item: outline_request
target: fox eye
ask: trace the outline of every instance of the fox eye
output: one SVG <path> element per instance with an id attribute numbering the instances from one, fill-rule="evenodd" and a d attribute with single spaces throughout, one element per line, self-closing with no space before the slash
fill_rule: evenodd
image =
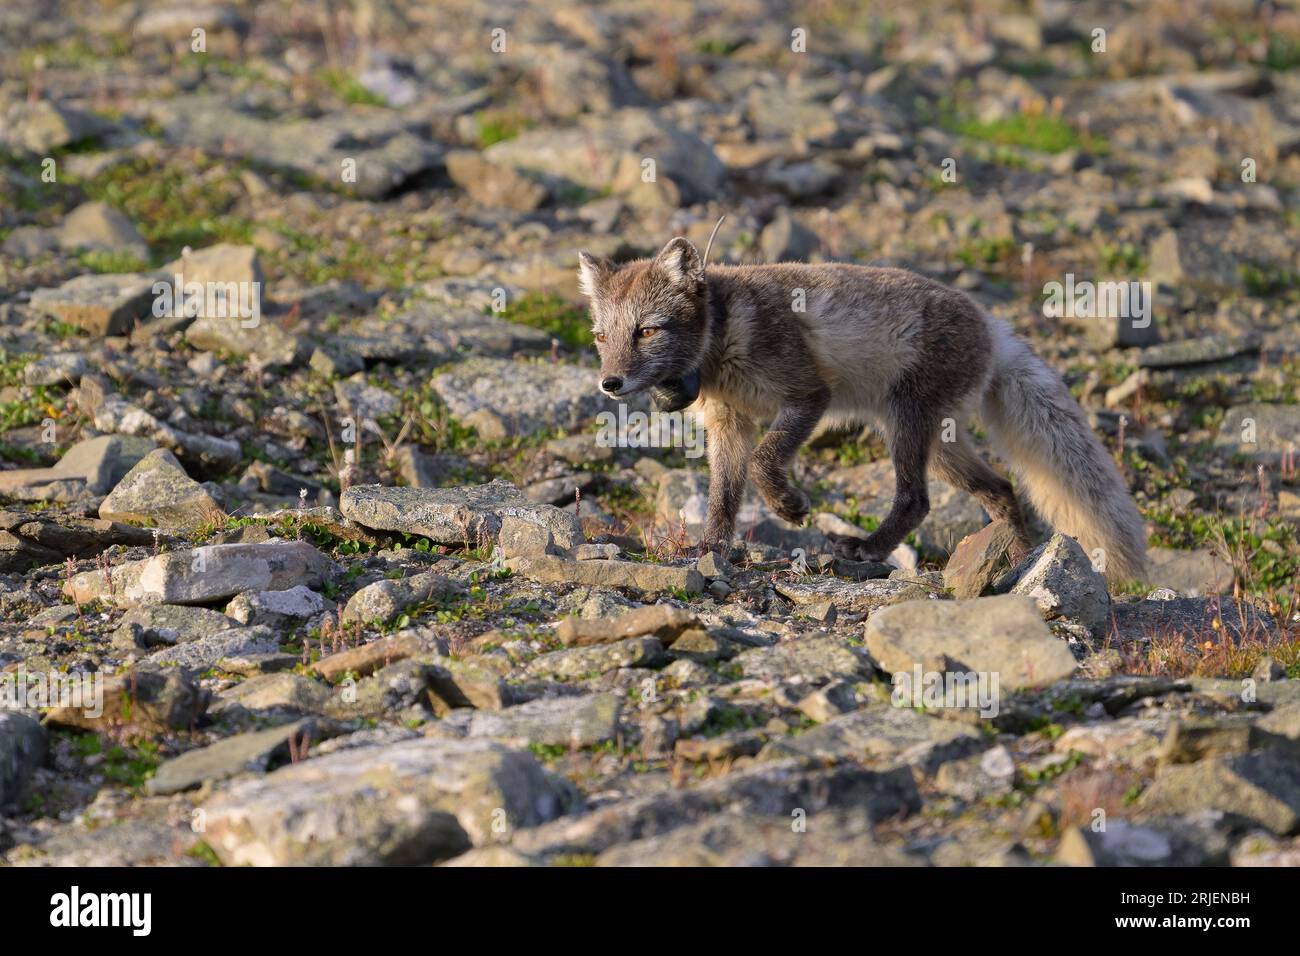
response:
<path id="1" fill-rule="evenodd" d="M 646 339 L 652 337 L 658 330 L 652 327 L 644 327 L 639 330 L 640 337 Z"/>
<path id="2" fill-rule="evenodd" d="M 605 333 L 595 333 L 595 341 L 599 343 L 603 343 L 606 341 L 606 337 Z"/>

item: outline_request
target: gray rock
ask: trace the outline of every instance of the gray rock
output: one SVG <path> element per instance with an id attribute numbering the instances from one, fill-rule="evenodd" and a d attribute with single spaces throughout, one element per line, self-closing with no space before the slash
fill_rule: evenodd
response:
<path id="1" fill-rule="evenodd" d="M 870 676 L 874 670 L 870 661 L 862 652 L 833 637 L 808 637 L 796 641 L 747 650 L 738 655 L 735 659 L 745 677 L 767 681 L 794 680 L 803 683 L 820 684 L 835 679 L 862 679 Z"/>
<path id="2" fill-rule="evenodd" d="M 282 590 L 252 591 L 237 595 L 227 606 L 225 612 L 229 617 L 245 625 L 261 624 L 276 627 L 292 622 L 307 621 L 316 618 L 332 606 L 323 596 L 302 584 Z"/>
<path id="3" fill-rule="evenodd" d="M 525 668 L 526 675 L 538 677 L 550 676 L 562 680 L 575 680 L 621 668 L 651 668 L 661 666 L 666 662 L 663 646 L 656 638 L 636 637 L 612 643 L 565 649 L 543 654 L 532 660 Z"/>
<path id="4" fill-rule="evenodd" d="M 926 599 L 933 593 L 916 584 L 905 581 L 874 579 L 858 582 L 845 581 L 822 575 L 809 575 L 804 577 L 779 578 L 774 584 L 777 593 L 796 605 L 813 606 L 829 602 L 841 612 L 872 613 L 878 609 L 902 602 Z"/>
<path id="5" fill-rule="evenodd" d="M 146 784 L 146 792 L 155 795 L 167 795 L 195 788 L 205 783 L 221 781 L 242 773 L 264 773 L 273 757 L 282 753 L 287 755 L 289 739 L 296 739 L 313 725 L 307 721 L 296 721 L 268 729 L 235 735 L 218 741 L 208 746 L 189 751 L 162 764 Z"/>
<path id="6" fill-rule="evenodd" d="M 879 760 L 885 765 L 915 765 L 931 771 L 944 761 L 964 757 L 983 747 L 983 737 L 976 731 L 958 722 L 925 715 L 911 708 L 880 703 L 838 717 L 795 736 L 776 738 L 765 747 L 762 756 L 768 758 L 800 756 L 831 761 L 846 760 Z"/>
<path id="7" fill-rule="evenodd" d="M 31 776 L 44 759 L 46 747 L 46 732 L 36 716 L 4 710 L 0 710 L 0 808 L 10 807 L 21 801 L 27 792 Z"/>
<path id="8" fill-rule="evenodd" d="M 35 359 L 23 369 L 23 384 L 39 386 L 75 384 L 89 368 L 85 355 L 78 353 L 55 353 Z"/>
<path id="9" fill-rule="evenodd" d="M 1230 408 L 1225 414 L 1216 444 L 1222 451 L 1246 456 L 1251 460 L 1275 466 L 1287 450 L 1300 448 L 1300 406 L 1257 403 Z"/>
<path id="10" fill-rule="evenodd" d="M 155 602 L 175 604 L 204 604 L 231 598 L 246 590 L 282 590 L 301 584 L 318 588 L 335 568 L 330 559 L 305 542 L 275 540 L 256 544 L 221 544 L 168 553 L 114 567 L 107 577 L 98 570 L 77 574 L 65 583 L 65 593 L 82 604 L 98 599 L 126 606 Z"/>
<path id="11" fill-rule="evenodd" d="M 544 364 L 487 358 L 471 358 L 433 377 L 431 386 L 458 420 L 475 428 L 483 439 L 493 440 L 555 427 L 574 431 L 586 420 L 605 410 L 614 410 L 613 402 L 598 391 L 595 371 L 563 363 Z"/>
<path id="12" fill-rule="evenodd" d="M 473 846 L 509 840 L 516 832 L 556 818 L 578 805 L 572 785 L 543 771 L 531 755 L 484 740 L 419 739 L 391 744 L 348 749 L 282 768 L 261 778 L 238 782 L 205 804 L 208 842 L 226 865 L 415 865 L 451 857 Z"/>
<path id="13" fill-rule="evenodd" d="M 1136 810 L 1145 816 L 1190 814 L 1209 809 L 1223 812 L 1233 819 L 1264 827 L 1279 836 L 1300 832 L 1300 763 L 1272 750 L 1200 761 L 1192 764 L 1169 764 L 1161 769 L 1152 785 L 1143 792 L 1136 805 Z"/>
<path id="14" fill-rule="evenodd" d="M 434 168 L 440 158 L 440 149 L 427 138 L 409 131 L 398 113 L 359 109 L 328 113 L 318 119 L 264 119 L 234 108 L 216 96 L 182 96 L 150 101 L 149 110 L 162 126 L 168 142 L 193 146 L 218 155 L 228 150 L 258 163 L 299 172 L 328 186 L 353 191 L 364 198 L 380 198 L 416 176 Z M 356 183 L 345 183 L 342 174 L 346 160 L 355 163 Z"/>
<path id="15" fill-rule="evenodd" d="M 181 531 L 198 528 L 223 513 L 220 505 L 208 490 L 188 476 L 184 468 L 171 452 L 159 447 L 141 459 L 113 489 L 100 505 L 99 516 L 104 519 Z"/>
<path id="16" fill-rule="evenodd" d="M 113 638 L 114 646 L 146 649 L 161 646 L 169 646 L 195 640 L 201 637 L 235 627 L 237 620 L 209 608 L 167 604 L 151 604 L 133 608 L 122 617 Z"/>
<path id="17" fill-rule="evenodd" d="M 215 471 L 225 471 L 235 466 L 242 458 L 242 450 L 238 441 L 179 429 L 117 396 L 109 396 L 94 411 L 94 428 L 107 433 L 117 433 L 147 438 L 156 444 L 174 450 L 183 458 Z"/>
<path id="18" fill-rule="evenodd" d="M 1164 587 L 1193 596 L 1225 593 L 1231 591 L 1234 579 L 1233 566 L 1208 549 L 1178 550 L 1162 548 L 1149 548 L 1147 552 L 1147 565 L 1146 582 L 1154 586 Z"/>
<path id="19" fill-rule="evenodd" d="M 275 631 L 264 626 L 233 627 L 226 630 L 208 634 L 150 654 L 151 663 L 178 667 L 194 673 L 202 673 L 218 665 L 227 657 L 245 657 L 250 655 L 275 653 L 280 650 L 279 640 Z"/>
<path id="20" fill-rule="evenodd" d="M 0 493 L 26 500 L 70 500 L 83 494 L 89 496 L 105 495 L 147 454 L 157 446 L 151 440 L 131 436 L 107 434 L 81 441 L 71 447 L 54 467 L 46 469 L 24 469 L 0 472 Z"/>
<path id="21" fill-rule="evenodd" d="M 147 262 L 149 255 L 148 245 L 128 218 L 116 209 L 104 202 L 92 201 L 76 207 L 65 218 L 57 238 L 61 247 L 68 250 L 87 249 L 114 252 L 123 252 Z"/>
<path id="22" fill-rule="evenodd" d="M 656 159 L 656 180 L 666 179 L 676 186 L 687 203 L 715 197 L 725 177 L 726 169 L 705 141 L 676 127 L 651 110 L 625 109 L 602 115 L 581 117 L 576 127 L 535 129 L 489 147 L 482 155 L 485 160 L 538 176 L 557 195 L 563 196 L 578 187 L 594 194 L 611 190 L 635 194 L 645 184 L 641 177 L 643 157 Z"/>
<path id="23" fill-rule="evenodd" d="M 559 547 L 567 549 L 584 540 L 577 518 L 555 507 L 531 502 L 513 485 L 500 479 L 481 485 L 434 489 L 385 487 L 377 485 L 361 485 L 348 488 L 341 497 L 340 508 L 344 516 L 365 527 L 421 535 L 439 544 L 472 545 L 483 539 L 495 539 L 506 516 L 536 524 L 548 530 Z"/>
<path id="24" fill-rule="evenodd" d="M 513 572 L 541 584 L 562 584 L 567 583 L 610 588 L 629 588 L 647 592 L 682 590 L 691 593 L 701 593 L 704 589 L 704 578 L 695 568 L 665 566 L 631 561 L 611 560 L 595 560 L 573 561 L 550 556 L 533 556 L 509 559 L 505 565 Z"/>
<path id="25" fill-rule="evenodd" d="M 292 673 L 274 673 L 253 677 L 222 692 L 219 699 L 226 704 L 236 704 L 245 710 L 261 713 L 280 712 L 315 714 L 325 713 L 336 700 L 336 696 L 326 684 Z"/>
<path id="26" fill-rule="evenodd" d="M 404 578 L 379 581 L 362 588 L 350 598 L 341 615 L 341 621 L 368 624 L 375 622 L 390 622 L 405 612 L 426 604 L 444 601 L 464 593 L 464 589 L 444 576 L 433 571 Z"/>
<path id="27" fill-rule="evenodd" d="M 559 820 L 515 836 L 513 849 L 526 857 L 545 859 L 552 854 L 598 854 L 609 848 L 660 835 L 713 816 L 724 810 L 785 818 L 787 829 L 799 813 L 814 827 L 819 813 L 834 808 L 855 807 L 874 823 L 906 815 L 920 808 L 921 802 L 910 770 L 873 771 L 848 764 L 828 768 L 810 767 L 802 760 L 770 761 L 694 785 L 638 796 L 608 804 L 576 818 Z"/>
<path id="28" fill-rule="evenodd" d="M 573 749 L 598 745 L 616 738 L 622 703 L 615 695 L 600 694 L 540 699 L 495 711 L 461 709 L 453 711 L 435 726 L 435 732 L 470 737 L 488 737 L 513 746 L 543 745 L 548 746 L 567 746 Z"/>
<path id="29" fill-rule="evenodd" d="M 1010 592 L 1031 598 L 1045 619 L 1066 618 L 1079 621 L 1094 630 L 1102 629 L 1109 619 L 1110 599 L 1105 580 L 1094 568 L 1089 557 L 1075 539 L 1058 533 L 1030 554 L 1016 571 L 1017 579 Z"/>
<path id="30" fill-rule="evenodd" d="M 37 289 L 31 296 L 31 307 L 37 311 L 82 329 L 94 336 L 100 337 L 125 334 L 149 314 L 153 300 L 153 279 L 144 275 L 124 273 L 120 274 L 85 274 L 69 280 L 58 287 Z"/>
<path id="31" fill-rule="evenodd" d="M 912 673 L 918 666 L 925 672 L 958 670 L 997 675 L 1001 691 L 1046 685 L 1070 677 L 1078 666 L 1066 643 L 1054 637 L 1041 618 L 1033 601 L 1017 594 L 960 601 L 914 601 L 882 609 L 871 616 L 864 627 L 867 648 L 885 671 L 892 673 Z"/>
<path id="32" fill-rule="evenodd" d="M 0 141 L 12 149 L 22 150 L 41 156 L 48 156 L 54 150 L 88 140 L 103 134 L 111 128 L 111 124 L 92 113 L 63 106 L 44 98 L 29 102 L 17 101 L 10 104 L 0 128 Z"/>

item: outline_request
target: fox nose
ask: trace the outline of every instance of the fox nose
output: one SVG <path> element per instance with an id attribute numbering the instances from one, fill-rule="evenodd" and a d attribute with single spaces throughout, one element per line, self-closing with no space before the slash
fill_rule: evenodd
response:
<path id="1" fill-rule="evenodd" d="M 621 377 L 614 376 L 604 377 L 600 385 L 604 391 L 611 393 L 616 393 L 622 388 L 623 380 Z"/>

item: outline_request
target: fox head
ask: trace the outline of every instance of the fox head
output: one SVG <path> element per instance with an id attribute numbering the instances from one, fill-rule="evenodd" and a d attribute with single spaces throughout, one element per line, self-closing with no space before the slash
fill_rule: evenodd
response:
<path id="1" fill-rule="evenodd" d="M 601 362 L 599 385 L 602 392 L 612 397 L 627 397 L 696 372 L 708 343 L 704 266 L 698 250 L 686 238 L 673 238 L 653 260 L 640 260 L 619 266 L 580 252 L 579 288 L 589 298 L 594 337 Z"/>

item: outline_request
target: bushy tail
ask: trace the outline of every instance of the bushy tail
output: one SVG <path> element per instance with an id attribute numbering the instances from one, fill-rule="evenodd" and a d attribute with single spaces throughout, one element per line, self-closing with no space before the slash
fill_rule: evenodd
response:
<path id="1" fill-rule="evenodd" d="M 989 319 L 994 338 L 993 374 L 983 402 L 981 416 L 994 440 L 1020 478 L 1035 509 L 1058 530 L 1075 537 L 1111 581 L 1142 578 L 1145 567 L 1145 532 L 1143 521 L 1112 458 L 1092 430 L 1083 411 L 1059 376 L 1001 321 Z M 1098 548 L 1103 552 L 1104 565 L 1095 558 Z"/>

